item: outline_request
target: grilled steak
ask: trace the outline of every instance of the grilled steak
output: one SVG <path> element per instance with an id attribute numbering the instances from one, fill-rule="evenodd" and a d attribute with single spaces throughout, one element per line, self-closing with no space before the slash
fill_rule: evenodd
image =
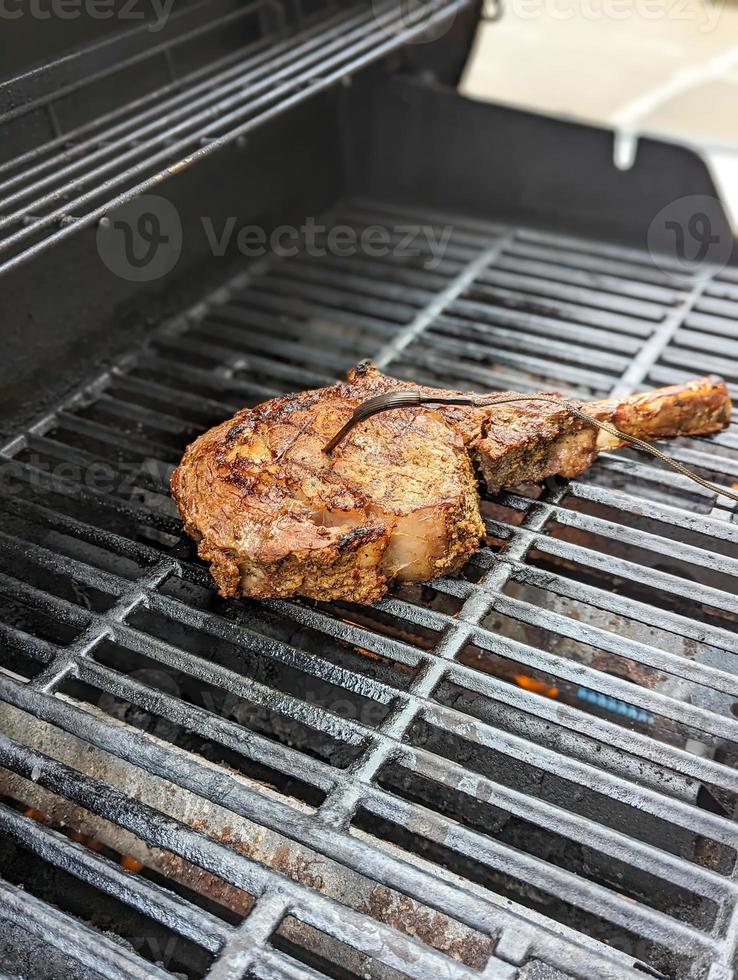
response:
<path id="1" fill-rule="evenodd" d="M 203 435 L 188 448 L 172 479 L 172 491 L 188 532 L 196 539 L 200 556 L 211 563 L 212 574 L 224 596 L 284 597 L 298 594 L 322 600 L 342 599 L 371 604 L 383 596 L 392 580 L 423 581 L 458 570 L 478 546 L 484 532 L 472 460 L 493 492 L 557 474 L 570 477 L 585 471 L 603 448 L 614 448 L 616 441 L 562 408 L 534 402 L 492 407 L 422 406 L 379 414 L 353 429 L 330 457 L 322 449 L 362 402 L 378 394 L 417 386 L 384 376 L 373 365 L 362 365 L 349 372 L 348 380 L 323 389 L 277 398 L 246 410 Z M 627 399 L 590 403 L 584 410 L 628 433 L 648 439 L 683 434 L 695 435 L 717 431 L 729 421 L 731 404 L 724 383 L 711 378 Z M 423 387 L 423 395 L 450 396 L 453 392 Z"/>
<path id="2" fill-rule="evenodd" d="M 211 430 L 190 446 L 172 480 L 173 493 L 188 531 L 198 542 L 200 556 L 211 562 L 211 570 L 222 594 L 269 597 L 299 594 L 321 599 L 338 598 L 367 603 L 380 599 L 392 578 L 421 581 L 457 570 L 477 547 L 483 531 L 474 474 L 461 437 L 436 411 L 382 414 L 354 433 L 333 459 L 322 453 L 326 443 L 362 400 L 392 381 L 367 368 L 350 373 L 348 382 L 268 401 Z"/>

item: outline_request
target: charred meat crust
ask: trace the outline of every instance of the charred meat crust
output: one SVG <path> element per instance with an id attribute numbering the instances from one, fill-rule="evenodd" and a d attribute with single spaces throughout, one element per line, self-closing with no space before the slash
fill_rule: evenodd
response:
<path id="1" fill-rule="evenodd" d="M 392 579 L 424 580 L 456 571 L 476 549 L 483 533 L 474 474 L 460 435 L 433 408 L 383 416 L 353 435 L 329 461 L 321 449 L 364 398 L 402 383 L 384 377 L 371 365 L 352 370 L 348 380 L 321 390 L 277 398 L 245 411 L 200 437 L 187 450 L 172 480 L 172 492 L 188 531 L 198 543 L 198 555 L 208 562 L 221 594 L 260 597 L 284 597 L 297 594 L 323 600 L 344 599 L 370 604 L 382 597 Z"/>
<path id="2" fill-rule="evenodd" d="M 553 475 L 572 477 L 589 467 L 596 456 L 596 429 L 584 421 L 576 418 L 564 409 L 554 410 L 542 403 L 531 402 L 502 407 L 489 412 L 484 421 L 481 434 L 473 448 L 482 476 L 489 491 L 494 492 L 526 483 L 535 483 Z"/>

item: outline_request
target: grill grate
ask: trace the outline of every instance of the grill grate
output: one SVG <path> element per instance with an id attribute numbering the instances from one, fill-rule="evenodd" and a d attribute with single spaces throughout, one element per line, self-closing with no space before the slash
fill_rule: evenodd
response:
<path id="1" fill-rule="evenodd" d="M 166 497 L 166 479 L 187 440 L 243 403 L 334 379 L 352 362 L 371 355 L 394 374 L 428 383 L 528 390 L 559 383 L 587 397 L 669 382 L 714 366 L 701 337 L 731 338 L 730 311 L 738 299 L 732 275 L 667 275 L 634 250 L 359 201 L 347 204 L 334 218 L 357 227 L 418 222 L 454 226 L 444 259 L 429 269 L 427 255 L 318 259 L 305 255 L 264 267 L 229 286 L 189 316 L 159 329 L 147 345 L 16 439 L 3 451 L 1 718 L 0 763 L 5 769 L 0 821 L 5 837 L 215 957 L 209 976 L 534 977 L 541 963 L 575 977 L 731 977 L 738 937 L 735 855 L 738 531 L 729 504 L 626 452 L 603 459 L 584 480 L 549 483 L 539 498 L 510 494 L 483 500 L 489 540 L 459 577 L 397 591 L 374 609 L 295 602 L 225 602 L 217 598 Z M 23 892 L 8 878 L 1 914 L 88 966 L 131 977 L 168 975 L 159 962 L 109 940 L 56 897 Z M 719 481 L 733 482 L 737 460 L 732 429 L 709 442 L 681 439 L 675 454 Z M 122 871 L 110 846 L 115 827 L 150 865 L 168 869 L 164 879 Z M 184 863 L 220 882 L 220 899 L 204 901 L 202 885 L 175 892 L 172 869 Z M 60 832 L 72 814 L 85 814 L 109 848 L 97 854 Z M 720 368 L 738 396 L 737 367 L 725 358 Z M 248 897 L 236 918 L 222 888 Z M 48 815 L 44 824 L 22 815 L 24 805 Z"/>
<path id="2" fill-rule="evenodd" d="M 0 126 L 45 110 L 52 124 L 52 139 L 0 165 L 0 273 L 9 271 L 58 242 L 107 217 L 111 211 L 217 151 L 247 138 L 249 133 L 307 99 L 346 80 L 395 49 L 452 20 L 472 0 L 433 0 L 408 6 L 395 0 L 342 4 L 319 1 L 317 14 L 305 15 L 301 2 L 280 3 L 275 0 L 259 0 L 209 19 L 204 25 L 183 32 L 175 39 L 101 69 L 83 81 L 91 89 L 102 79 L 156 56 L 163 58 L 169 80 L 165 85 L 132 102 L 100 114 L 92 121 L 63 126 L 65 99 L 83 85 L 79 81 L 0 114 Z M 203 45 L 220 31 L 246 36 L 248 43 L 213 62 L 178 75 L 177 58 L 196 39 Z"/>

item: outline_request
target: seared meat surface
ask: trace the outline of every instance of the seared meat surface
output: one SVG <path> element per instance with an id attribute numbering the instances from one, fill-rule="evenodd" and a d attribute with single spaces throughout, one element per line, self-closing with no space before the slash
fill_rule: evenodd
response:
<path id="1" fill-rule="evenodd" d="M 348 380 L 326 388 L 277 398 L 240 413 L 201 436 L 187 450 L 172 479 L 172 492 L 182 517 L 223 596 L 284 597 L 293 595 L 371 603 L 382 597 L 392 581 L 423 581 L 457 571 L 477 548 L 484 533 L 472 461 L 491 491 L 508 488 L 557 474 L 572 478 L 585 470 L 603 448 L 614 448 L 616 440 L 562 409 L 538 401 L 487 407 L 426 405 L 378 414 L 352 430 L 329 457 L 322 449 L 364 400 L 386 392 L 419 386 L 383 376 L 373 365 L 362 365 L 349 372 Z M 730 399 L 721 380 L 709 378 L 627 399 L 586 404 L 583 410 L 631 434 L 648 439 L 682 434 L 697 435 L 719 430 L 730 420 Z M 425 395 L 449 396 L 454 392 L 421 387 Z"/>
<path id="2" fill-rule="evenodd" d="M 190 446 L 172 480 L 172 490 L 188 531 L 198 542 L 200 556 L 211 563 L 211 570 L 222 594 L 272 597 L 299 594 L 319 599 L 338 598 L 371 604 L 385 593 L 389 579 L 421 581 L 457 570 L 476 549 L 483 532 L 475 478 L 461 436 L 435 411 L 381 414 L 351 435 L 331 459 L 322 448 L 361 402 L 390 380 L 365 367 L 351 372 L 347 383 L 276 399 L 238 413 L 235 418 L 211 430 Z"/>

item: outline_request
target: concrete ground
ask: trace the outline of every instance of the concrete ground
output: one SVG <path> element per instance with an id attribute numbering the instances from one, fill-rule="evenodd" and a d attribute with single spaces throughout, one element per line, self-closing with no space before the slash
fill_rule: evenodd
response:
<path id="1" fill-rule="evenodd" d="M 738 0 L 504 0 L 503 18 L 482 27 L 461 89 L 466 94 L 541 112 L 567 116 L 632 131 L 660 133 L 702 147 L 738 226 Z"/>

